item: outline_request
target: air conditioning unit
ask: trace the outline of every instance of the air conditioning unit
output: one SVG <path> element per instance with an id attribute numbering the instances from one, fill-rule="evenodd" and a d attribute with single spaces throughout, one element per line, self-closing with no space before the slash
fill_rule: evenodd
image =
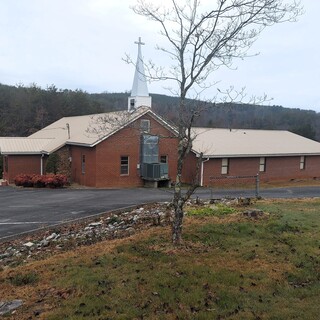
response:
<path id="1" fill-rule="evenodd" d="M 168 172 L 168 164 L 166 163 L 142 163 L 141 166 L 141 175 L 143 179 L 148 180 L 165 180 L 169 179 Z"/>

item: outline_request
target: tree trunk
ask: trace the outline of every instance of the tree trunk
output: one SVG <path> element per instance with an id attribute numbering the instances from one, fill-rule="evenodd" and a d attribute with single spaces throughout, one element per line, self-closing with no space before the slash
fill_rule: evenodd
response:
<path id="1" fill-rule="evenodd" d="M 175 207 L 174 213 L 174 217 L 172 227 L 172 241 L 174 245 L 180 245 L 182 241 L 182 226 L 184 213 L 183 210 L 183 202 L 181 201 L 179 201 L 177 205 L 177 207 Z"/>
<path id="2" fill-rule="evenodd" d="M 178 151 L 177 172 L 174 190 L 174 196 L 173 201 L 174 213 L 172 227 L 172 241 L 175 246 L 181 244 L 182 238 L 182 226 L 184 213 L 183 210 L 184 202 L 185 204 L 184 198 L 182 195 L 181 184 L 181 180 L 182 172 L 184 157 L 185 149 L 184 145 L 183 136 L 180 131 L 179 140 Z"/>

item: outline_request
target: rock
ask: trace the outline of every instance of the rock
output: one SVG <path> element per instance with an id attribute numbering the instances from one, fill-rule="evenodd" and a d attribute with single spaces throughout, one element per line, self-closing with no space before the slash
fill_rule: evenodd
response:
<path id="1" fill-rule="evenodd" d="M 251 209 L 253 210 L 248 210 L 243 212 L 243 215 L 247 217 L 254 218 L 256 218 L 260 217 L 264 215 L 264 212 L 262 210 L 256 209 Z"/>
<path id="2" fill-rule="evenodd" d="M 45 239 L 43 240 L 39 243 L 40 248 L 41 247 L 48 247 L 49 245 L 49 241 Z"/>
<path id="3" fill-rule="evenodd" d="M 33 242 L 26 242 L 28 243 L 24 243 L 23 245 L 30 248 L 35 245 L 34 244 Z"/>
<path id="4" fill-rule="evenodd" d="M 22 305 L 23 303 L 23 301 L 21 300 L 14 300 L 12 301 L 0 301 L 0 315 L 4 315 L 16 309 Z"/>
<path id="5" fill-rule="evenodd" d="M 27 263 L 28 259 L 33 259 L 43 251 L 46 254 L 53 254 L 58 251 L 72 248 L 76 246 L 87 245 L 98 241 L 129 236 L 138 231 L 149 228 L 153 225 L 166 225 L 172 218 L 172 206 L 170 202 L 165 203 L 150 205 L 121 213 L 115 214 L 111 214 L 98 220 L 93 220 L 86 223 L 82 222 L 64 226 L 59 229 L 56 227 L 55 232 L 47 233 L 44 237 L 42 233 L 35 233 L 32 237 L 28 236 L 23 240 L 9 243 L 7 248 L 2 249 L 0 255 L 0 268 L 6 268 L 18 261 L 21 263 Z M 46 249 L 50 246 L 50 250 Z"/>
<path id="6" fill-rule="evenodd" d="M 251 198 L 239 198 L 238 201 L 238 205 L 243 206 L 249 206 L 251 203 Z"/>
<path id="7" fill-rule="evenodd" d="M 0 254 L 0 260 L 3 259 L 7 258 L 13 255 L 13 253 L 6 252 L 2 254 Z"/>
<path id="8" fill-rule="evenodd" d="M 93 222 L 95 223 L 91 223 L 87 226 L 90 227 L 95 227 L 103 225 L 102 224 L 102 222 Z"/>
<path id="9" fill-rule="evenodd" d="M 135 233 L 135 229 L 133 227 L 129 227 L 126 229 L 125 230 L 129 235 L 133 235 Z"/>
<path id="10" fill-rule="evenodd" d="M 59 236 L 58 234 L 54 233 L 53 233 L 44 240 L 47 240 L 48 241 L 57 239 Z"/>

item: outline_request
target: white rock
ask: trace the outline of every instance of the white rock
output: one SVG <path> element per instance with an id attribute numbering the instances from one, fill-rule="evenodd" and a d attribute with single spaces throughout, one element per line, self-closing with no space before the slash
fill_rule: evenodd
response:
<path id="1" fill-rule="evenodd" d="M 47 240 L 48 241 L 58 238 L 58 235 L 55 233 L 53 233 L 44 240 Z"/>
<path id="2" fill-rule="evenodd" d="M 49 246 L 49 241 L 45 239 L 41 241 L 40 244 L 41 247 L 45 247 Z"/>
<path id="3" fill-rule="evenodd" d="M 30 248 L 30 247 L 34 246 L 34 243 L 30 242 L 26 242 L 28 243 L 24 243 L 23 245 Z"/>
<path id="4" fill-rule="evenodd" d="M 87 226 L 90 227 L 95 227 L 103 225 L 102 224 L 102 222 L 94 222 L 96 223 L 91 223 Z"/>

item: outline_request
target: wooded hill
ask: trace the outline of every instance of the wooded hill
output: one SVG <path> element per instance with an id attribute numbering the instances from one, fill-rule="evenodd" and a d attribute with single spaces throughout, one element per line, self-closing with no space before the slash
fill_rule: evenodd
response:
<path id="1" fill-rule="evenodd" d="M 44 90 L 35 84 L 27 87 L 20 85 L 16 86 L 0 85 L 0 136 L 27 136 L 38 130 L 63 117 L 89 114 L 127 109 L 127 100 L 130 93 L 111 93 L 89 94 L 81 90 L 60 90 L 53 85 Z M 279 106 L 263 106 L 239 104 L 207 104 L 205 109 L 197 119 L 196 125 L 206 127 L 261 129 L 285 129 L 315 140 L 320 141 L 320 113 L 310 110 L 292 109 Z M 178 98 L 162 95 L 152 94 L 153 110 L 172 122 L 176 120 Z"/>

